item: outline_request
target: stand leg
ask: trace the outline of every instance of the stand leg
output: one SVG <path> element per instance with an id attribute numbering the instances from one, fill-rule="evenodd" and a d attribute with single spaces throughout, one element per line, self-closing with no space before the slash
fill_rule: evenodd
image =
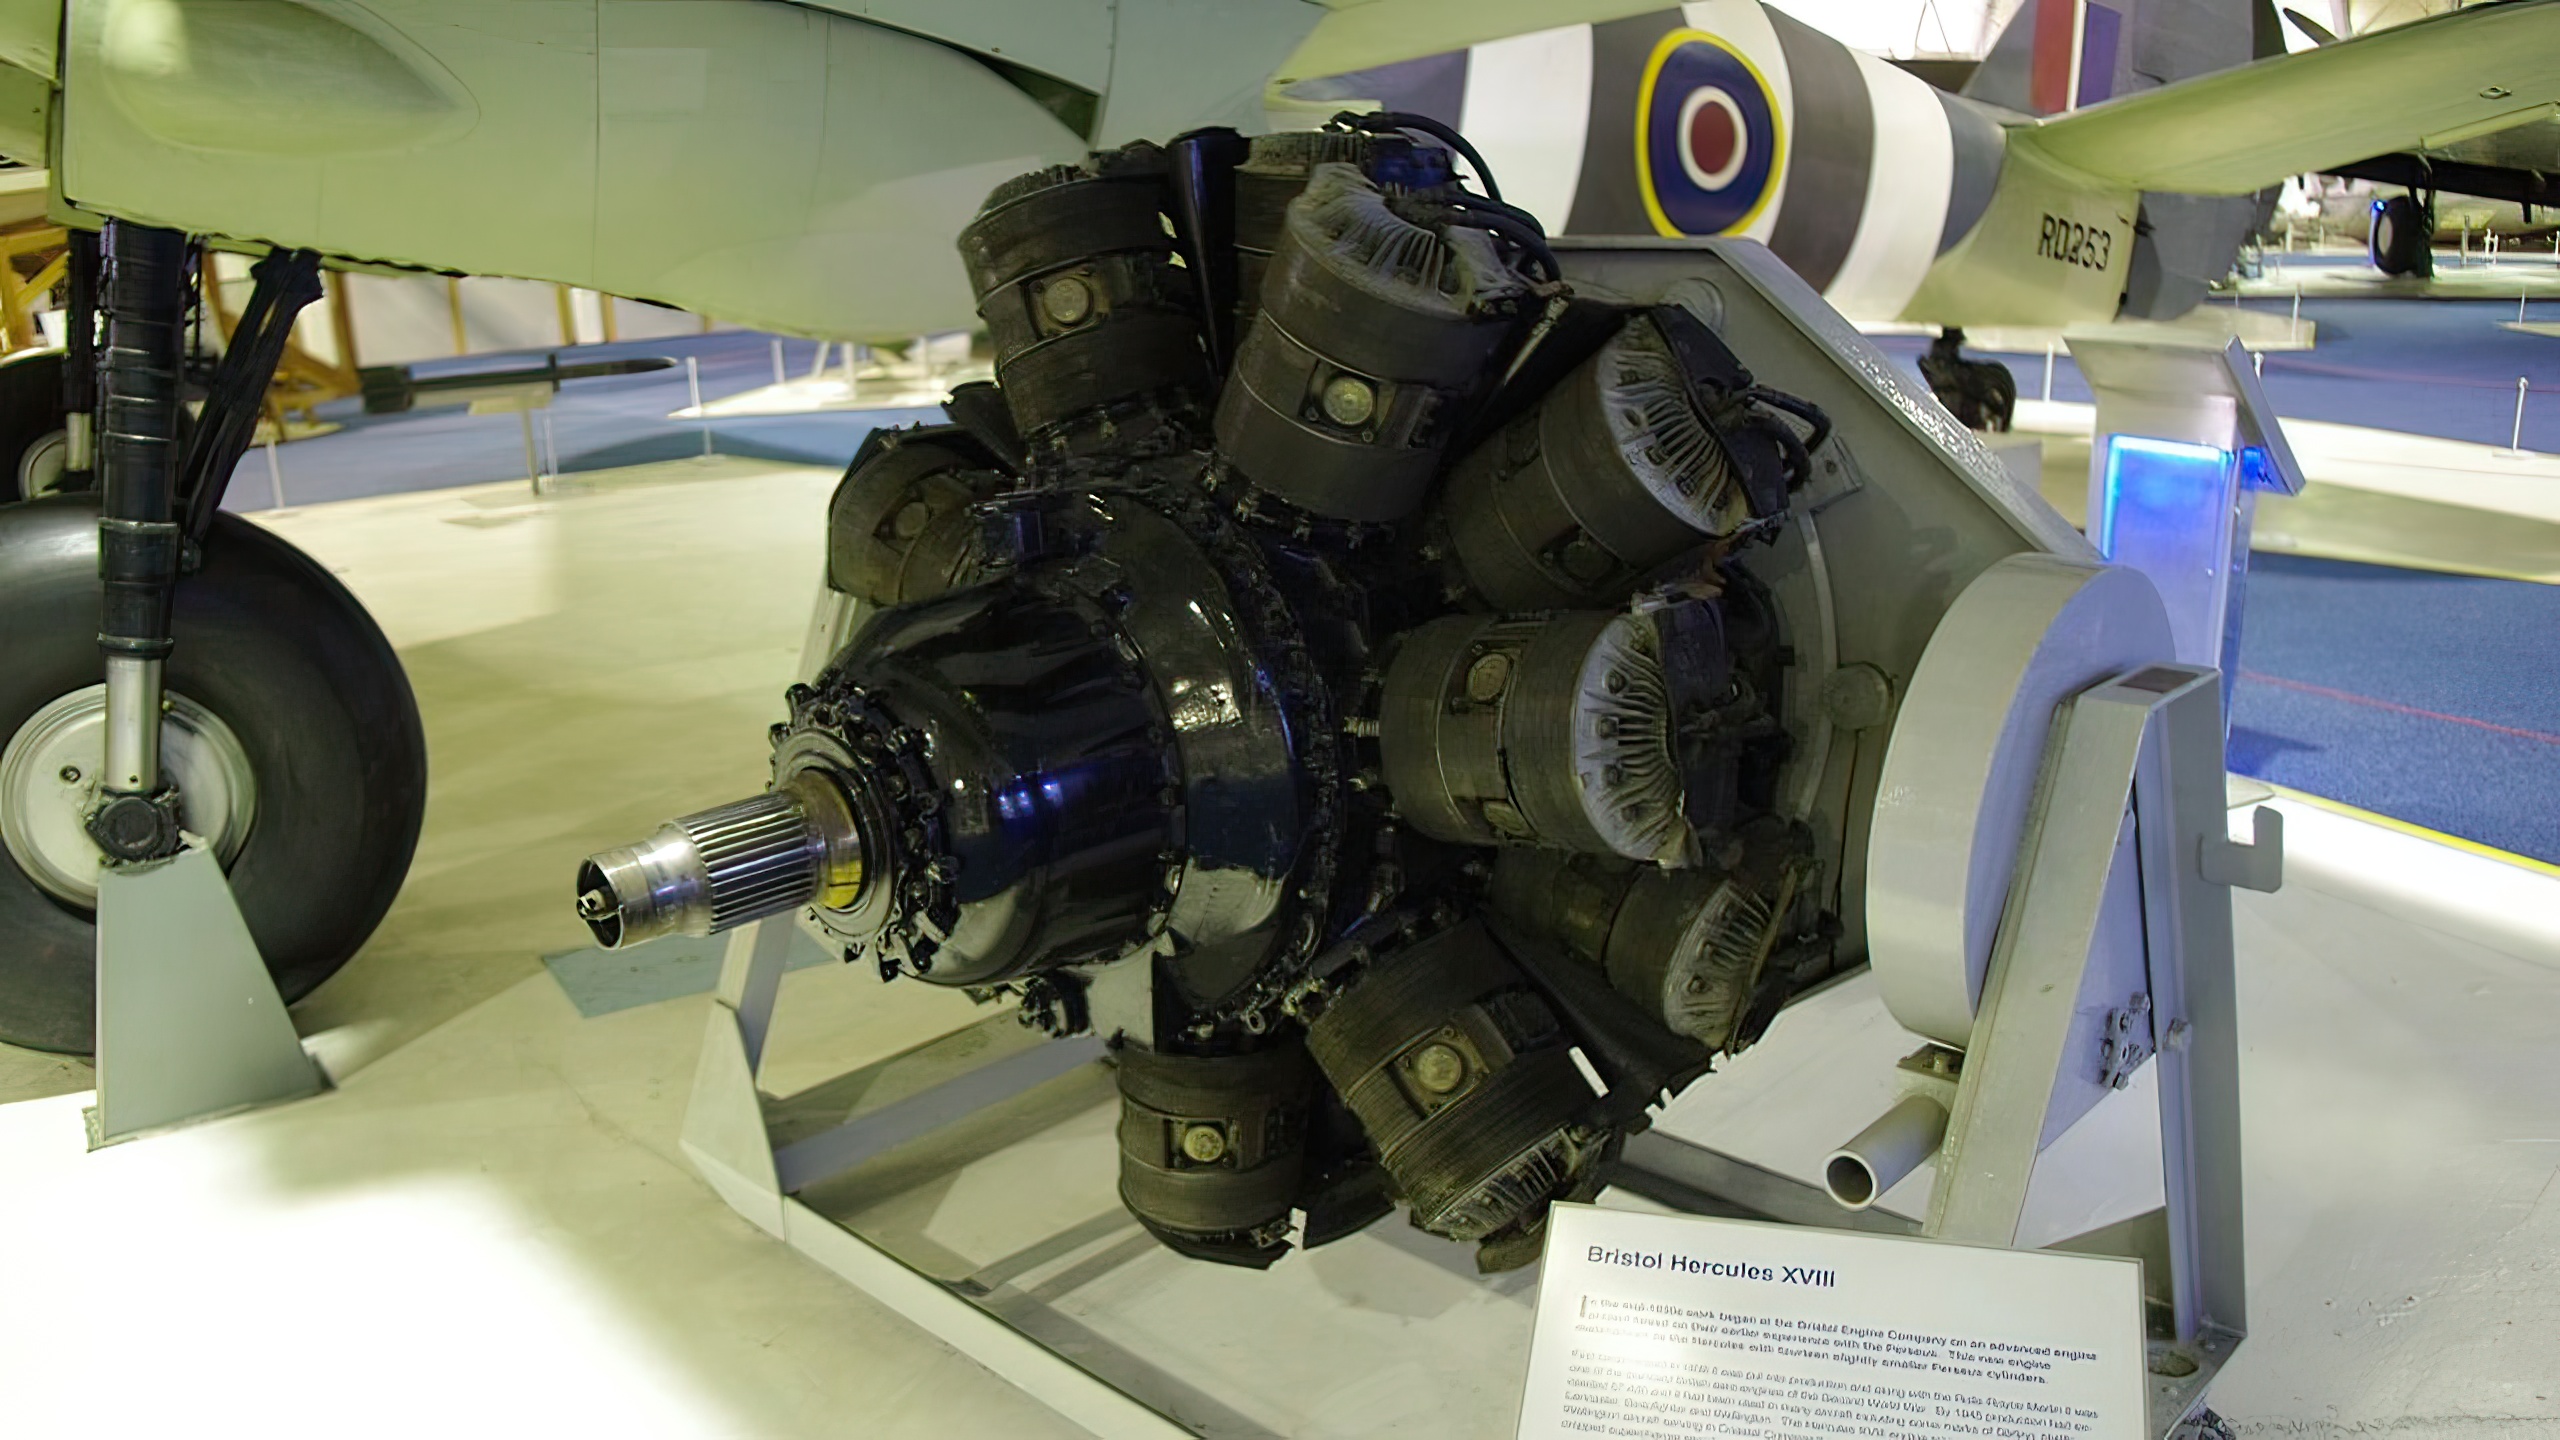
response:
<path id="1" fill-rule="evenodd" d="M 785 1233 L 781 1188 L 755 1077 L 792 939 L 792 922 L 784 916 L 743 927 L 731 934 L 716 995 L 707 1017 L 703 1048 L 685 1118 L 680 1147 L 702 1175 L 734 1210 L 778 1238 Z"/>
<path id="2" fill-rule="evenodd" d="M 2110 889 L 2130 850 L 2126 809 L 2145 738 L 2148 710 L 2132 706 L 2097 704 L 2083 694 L 2058 727 L 2030 815 L 2021 864 L 1994 948 L 1932 1194 L 1927 1234 L 1974 1243 L 2013 1246 L 2036 1158 L 2046 1141 L 2066 1062 L 2074 1056 L 2074 1023 Z"/>
<path id="3" fill-rule="evenodd" d="M 304 1050 L 212 854 L 192 844 L 168 861 L 101 870 L 97 917 L 97 1105 L 88 1112 L 93 1147 L 166 1126 L 313 1094 L 326 1087 L 326 1078 Z"/>

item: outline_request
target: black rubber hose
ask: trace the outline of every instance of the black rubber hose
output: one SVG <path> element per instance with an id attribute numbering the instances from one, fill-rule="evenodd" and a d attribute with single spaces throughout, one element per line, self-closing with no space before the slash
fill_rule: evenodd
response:
<path id="1" fill-rule="evenodd" d="M 1805 421 L 1812 431 L 1802 442 L 1806 451 L 1818 450 L 1832 434 L 1833 422 L 1824 410 L 1814 403 L 1781 391 L 1755 385 L 1747 393 L 1755 400 Z"/>
<path id="2" fill-rule="evenodd" d="M 97 449 L 101 488 L 99 572 L 104 586 L 98 644 L 107 655 L 160 660 L 170 652 L 170 602 L 180 560 L 179 527 L 172 521 L 181 407 L 180 372 L 190 249 L 182 232 L 119 222 L 106 226 L 101 290 L 105 323 Z"/>
<path id="3" fill-rule="evenodd" d="M 1549 281 L 1561 280 L 1561 266 L 1541 226 L 1534 217 L 1526 212 L 1499 202 L 1470 202 L 1464 199 L 1449 203 L 1453 219 L 1460 223 L 1487 230 L 1509 240 L 1539 263 Z"/>
<path id="4" fill-rule="evenodd" d="M 1466 160 L 1476 180 L 1490 199 L 1500 203 L 1501 194 L 1494 176 L 1478 150 L 1454 128 L 1429 116 L 1407 112 L 1345 112 L 1335 117 L 1337 122 L 1370 133 L 1394 130 L 1407 130 L 1427 135 L 1443 144 Z"/>

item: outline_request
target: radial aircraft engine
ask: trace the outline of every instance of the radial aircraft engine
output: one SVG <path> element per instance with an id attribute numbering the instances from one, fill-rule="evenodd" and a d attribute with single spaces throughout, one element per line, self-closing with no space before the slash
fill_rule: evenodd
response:
<path id="1" fill-rule="evenodd" d="M 1201 1259 L 1258 1267 L 1361 1228 L 1397 1205 L 1495 1270 L 1534 1258 L 1549 1203 L 1589 1197 L 1651 1107 L 1760 1035 L 1790 998 L 1864 956 L 1864 804 L 1896 686 L 1957 589 L 2003 554 L 2088 551 L 1759 247 L 1589 251 L 1628 286 L 1576 282 L 1530 217 L 1452 179 L 1464 139 L 1416 116 L 1248 140 L 1213 130 L 1031 172 L 996 189 L 958 244 L 998 359 L 996 383 L 955 393 L 948 424 L 877 434 L 851 465 L 829 511 L 828 587 L 860 623 L 771 729 L 772 785 L 583 863 L 576 908 L 606 946 L 790 915 L 886 979 L 961 987 L 1060 1035 L 1095 1030 L 1115 1045 L 1123 1201 L 1162 1243 Z M 1815 515 L 1838 508 L 1854 574 L 1825 559 Z M 1828 397 L 1755 373 L 1754 345 Z"/>

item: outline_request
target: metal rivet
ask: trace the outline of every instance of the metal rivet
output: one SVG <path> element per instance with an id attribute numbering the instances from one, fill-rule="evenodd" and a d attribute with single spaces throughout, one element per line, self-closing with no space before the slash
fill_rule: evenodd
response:
<path id="1" fill-rule="evenodd" d="M 1423 1048 L 1412 1060 L 1412 1073 L 1417 1084 L 1431 1094 L 1445 1094 L 1457 1088 L 1466 1079 L 1467 1065 L 1464 1055 L 1448 1044 L 1436 1042 Z"/>
<path id="2" fill-rule="evenodd" d="M 1368 382 L 1356 376 L 1343 373 L 1326 383 L 1320 394 L 1320 402 L 1324 415 L 1336 424 L 1351 427 L 1362 425 L 1372 418 L 1376 411 L 1377 393 Z"/>
<path id="3" fill-rule="evenodd" d="M 1188 1127 L 1182 1135 L 1181 1145 L 1184 1155 L 1196 1163 L 1212 1163 L 1222 1158 L 1228 1150 L 1227 1139 L 1220 1127 L 1214 1124 L 1196 1124 Z"/>
<path id="4" fill-rule="evenodd" d="M 1090 287 L 1083 279 L 1071 275 L 1054 280 L 1042 290 L 1040 301 L 1043 312 L 1053 323 L 1066 326 L 1080 324 L 1091 315 L 1094 307 L 1094 297 Z"/>

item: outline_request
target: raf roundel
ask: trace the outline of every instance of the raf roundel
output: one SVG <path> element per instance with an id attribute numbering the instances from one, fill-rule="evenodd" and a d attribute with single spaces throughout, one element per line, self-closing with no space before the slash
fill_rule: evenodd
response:
<path id="1" fill-rule="evenodd" d="M 1757 218 L 1775 191 L 1784 151 L 1777 101 L 1768 83 L 1748 59 L 1719 38 L 1694 30 L 1678 30 L 1664 37 L 1648 61 L 1638 102 L 1637 175 L 1648 213 L 1658 232 L 1677 237 L 1739 232 Z"/>

